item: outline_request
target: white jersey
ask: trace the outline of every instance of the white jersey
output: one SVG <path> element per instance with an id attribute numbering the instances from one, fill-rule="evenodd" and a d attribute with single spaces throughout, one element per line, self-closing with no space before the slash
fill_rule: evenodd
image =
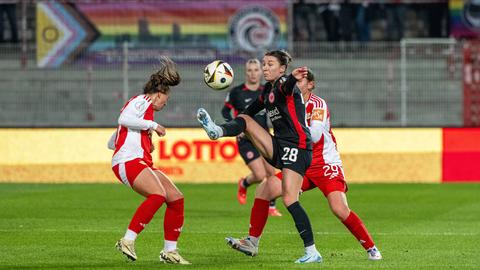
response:
<path id="1" fill-rule="evenodd" d="M 115 151 L 112 158 L 112 167 L 118 164 L 137 159 L 143 160 L 147 165 L 152 166 L 153 162 L 150 152 L 152 146 L 149 134 L 150 130 L 157 128 L 158 124 L 153 121 L 153 108 L 150 97 L 144 95 L 140 95 L 133 97 L 126 103 L 121 112 L 118 122 L 119 125 L 115 135 Z"/>
<path id="2" fill-rule="evenodd" d="M 306 110 L 306 118 L 308 127 L 309 127 L 313 142 L 312 163 L 321 165 L 325 164 L 334 165 L 343 165 L 337 148 L 336 141 L 331 129 L 330 120 L 330 114 L 325 101 L 321 98 L 312 93 L 305 104 Z"/>

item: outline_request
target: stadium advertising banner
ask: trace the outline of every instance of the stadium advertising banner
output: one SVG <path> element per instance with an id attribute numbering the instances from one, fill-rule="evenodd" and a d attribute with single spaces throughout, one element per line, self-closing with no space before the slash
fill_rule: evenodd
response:
<path id="1" fill-rule="evenodd" d="M 66 62 L 68 54 L 59 52 L 76 49 L 79 41 L 88 48 L 83 57 L 99 62 L 114 63 L 121 58 L 123 43 L 127 42 L 131 54 L 130 61 L 136 63 L 148 62 L 154 60 L 152 55 L 160 53 L 169 56 L 176 61 L 195 61 L 209 59 L 220 51 L 226 49 L 252 53 L 271 48 L 286 48 L 287 38 L 287 0 L 255 0 L 231 1 L 209 0 L 204 1 L 190 0 L 181 1 L 171 0 L 158 1 L 47 1 L 37 3 L 37 59 L 39 67 L 56 67 Z M 90 32 L 95 38 L 86 38 Z"/>
<path id="2" fill-rule="evenodd" d="M 334 129 L 343 162 L 348 183 L 358 183 L 375 182 L 394 183 L 407 182 L 438 183 L 442 181 L 480 181 L 480 173 L 477 167 L 480 159 L 480 129 L 442 129 L 438 128 L 418 129 L 399 128 L 395 129 Z M 110 163 L 113 152 L 107 149 L 106 144 L 115 129 L 0 129 L 0 182 L 32 182 L 57 183 L 64 182 L 87 183 L 99 182 L 114 183 L 118 181 L 111 170 Z M 155 151 L 152 153 L 155 166 L 161 169 L 177 182 L 205 183 L 218 182 L 233 183 L 250 172 L 239 155 L 234 138 L 226 138 L 216 141 L 210 141 L 202 129 L 189 129 L 167 128 L 167 135 L 161 138 L 154 136 Z"/>

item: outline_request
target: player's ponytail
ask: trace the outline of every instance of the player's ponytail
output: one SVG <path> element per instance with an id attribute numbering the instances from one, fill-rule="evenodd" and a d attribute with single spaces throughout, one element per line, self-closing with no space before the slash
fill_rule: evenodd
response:
<path id="1" fill-rule="evenodd" d="M 284 65 L 285 66 L 285 70 L 287 69 L 289 64 L 292 60 L 292 58 L 289 53 L 283 50 L 276 50 L 272 51 L 268 51 L 266 54 L 265 52 L 265 56 L 272 56 L 276 58 L 279 61 L 280 65 Z"/>
<path id="2" fill-rule="evenodd" d="M 143 91 L 144 94 L 151 94 L 160 92 L 164 94 L 168 93 L 170 89 L 170 86 L 175 86 L 179 84 L 181 80 L 180 76 L 177 70 L 174 62 L 168 57 L 162 56 L 160 60 L 160 66 L 156 72 L 151 75 L 149 81 L 145 85 Z"/>

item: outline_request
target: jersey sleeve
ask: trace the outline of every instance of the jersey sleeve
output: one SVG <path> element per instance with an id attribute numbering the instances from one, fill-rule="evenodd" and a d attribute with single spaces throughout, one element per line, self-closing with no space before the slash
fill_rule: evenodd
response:
<path id="1" fill-rule="evenodd" d="M 134 130 L 143 130 L 156 129 L 158 125 L 155 121 L 147 120 L 143 119 L 144 116 L 149 104 L 146 100 L 142 99 L 138 99 L 136 100 L 132 100 L 122 111 L 118 120 L 118 124 Z"/>
<path id="2" fill-rule="evenodd" d="M 295 77 L 291 74 L 285 79 L 283 78 L 280 79 L 285 81 L 281 82 L 280 87 L 281 92 L 285 95 L 292 95 L 294 91 L 294 87 L 295 87 L 297 81 Z"/>
<path id="3" fill-rule="evenodd" d="M 319 141 L 323 133 L 323 131 L 327 129 L 328 120 L 327 119 L 327 109 L 325 104 L 323 107 L 317 107 L 313 108 L 310 123 L 310 131 L 313 143 L 315 143 Z"/>
<path id="4" fill-rule="evenodd" d="M 247 107 L 243 113 L 253 117 L 259 112 L 263 109 L 265 108 L 264 104 L 260 95 L 252 104 Z"/>
<path id="5" fill-rule="evenodd" d="M 223 117 L 225 121 L 231 121 L 233 118 L 231 112 L 234 107 L 233 106 L 231 103 L 230 98 L 230 93 L 226 96 L 225 100 L 224 105 L 221 111 Z"/>
<path id="6" fill-rule="evenodd" d="M 113 150 L 115 150 L 115 143 L 117 132 L 115 131 L 111 136 L 108 141 L 107 145 L 108 149 Z"/>

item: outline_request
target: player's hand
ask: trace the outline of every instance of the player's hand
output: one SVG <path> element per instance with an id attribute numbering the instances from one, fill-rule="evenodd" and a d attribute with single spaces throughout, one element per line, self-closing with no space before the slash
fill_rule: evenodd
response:
<path id="1" fill-rule="evenodd" d="M 159 124 L 155 130 L 154 130 L 157 134 L 158 136 L 162 137 L 166 135 L 166 131 L 165 127 L 164 127 Z"/>
<path id="2" fill-rule="evenodd" d="M 308 72 L 308 68 L 305 66 L 301 67 L 300 67 L 293 70 L 291 74 L 293 75 L 298 82 L 300 80 L 307 77 Z"/>

